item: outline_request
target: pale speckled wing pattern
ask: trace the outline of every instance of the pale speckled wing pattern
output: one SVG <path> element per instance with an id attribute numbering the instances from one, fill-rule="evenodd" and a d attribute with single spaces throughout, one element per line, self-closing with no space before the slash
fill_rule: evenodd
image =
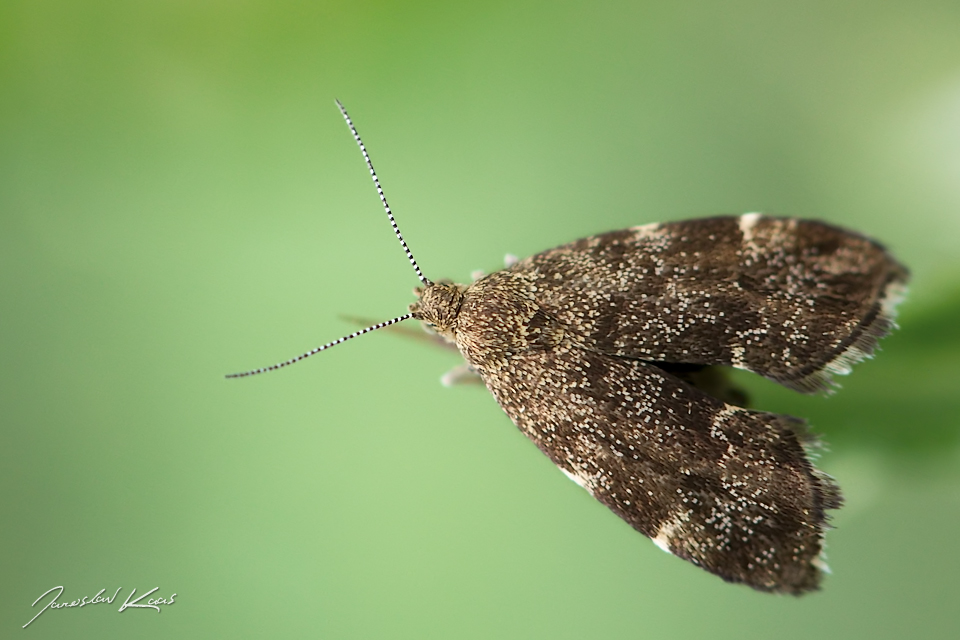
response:
<path id="1" fill-rule="evenodd" d="M 718 398 L 711 386 L 688 377 L 689 367 L 731 365 L 748 369 L 805 392 L 826 388 L 830 376 L 870 353 L 879 337 L 891 327 L 897 290 L 906 280 L 906 271 L 871 240 L 822 223 L 751 215 L 645 226 L 591 237 L 537 255 L 466 285 L 435 283 L 421 290 L 410 314 L 453 343 L 514 422 L 557 466 L 633 527 L 665 549 L 724 578 L 762 590 L 799 594 L 817 588 L 823 565 L 820 557 L 827 510 L 841 505 L 838 487 L 811 464 L 807 449 L 814 445 L 801 420 L 737 407 Z"/>
<path id="2" fill-rule="evenodd" d="M 564 324 L 576 326 L 594 350 L 607 354 L 663 362 L 734 366 L 752 371 L 804 393 L 829 389 L 831 373 L 847 373 L 851 364 L 871 354 L 878 340 L 892 328 L 892 308 L 900 299 L 908 273 L 880 245 L 859 235 L 821 222 L 749 214 L 649 225 L 585 238 L 517 262 L 509 271 L 523 277 L 541 308 Z"/>
<path id="3" fill-rule="evenodd" d="M 650 364 L 598 354 L 566 342 L 551 349 L 526 351 L 506 357 L 495 376 L 484 376 L 486 384 L 511 419 L 559 468 L 638 531 L 654 539 L 660 547 L 732 582 L 741 582 L 762 590 L 801 593 L 818 587 L 825 509 L 839 507 L 839 492 L 833 483 L 810 464 L 803 449 L 804 425 L 794 419 L 725 405 Z"/>

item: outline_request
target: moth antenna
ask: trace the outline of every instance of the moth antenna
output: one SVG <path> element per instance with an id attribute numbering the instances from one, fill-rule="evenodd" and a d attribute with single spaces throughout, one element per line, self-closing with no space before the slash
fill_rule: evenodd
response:
<path id="1" fill-rule="evenodd" d="M 239 373 L 229 374 L 224 377 L 228 378 L 240 378 L 259 374 L 285 367 L 300 361 L 322 351 L 364 334 L 392 325 L 412 317 L 410 313 L 373 325 L 360 330 L 336 340 L 313 349 L 294 358 L 266 367 Z"/>
<path id="2" fill-rule="evenodd" d="M 380 184 L 376 173 L 364 144 L 346 110 L 340 101 L 336 99 L 336 103 L 361 151 L 377 190 L 380 199 L 388 217 L 391 225 L 402 246 L 407 257 L 421 282 L 427 286 L 432 285 L 431 281 L 425 277 L 413 256 L 399 229 Z"/>

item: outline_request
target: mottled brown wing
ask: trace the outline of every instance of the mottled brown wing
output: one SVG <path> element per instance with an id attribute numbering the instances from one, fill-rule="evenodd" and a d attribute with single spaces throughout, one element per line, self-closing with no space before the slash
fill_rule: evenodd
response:
<path id="1" fill-rule="evenodd" d="M 878 340 L 893 326 L 894 307 L 901 297 L 908 272 L 877 243 L 851 232 L 819 222 L 748 214 L 740 217 L 721 217 L 651 225 L 589 237 L 524 259 L 508 270 L 523 277 L 540 307 L 586 339 L 599 352 L 657 362 L 726 365 L 753 371 L 796 390 L 811 392 L 830 388 L 830 375 L 847 373 L 852 364 L 872 354 Z"/>
<path id="2" fill-rule="evenodd" d="M 730 581 L 743 583 L 760 590 L 799 594 L 817 588 L 820 576 L 824 509 L 839 507 L 840 499 L 836 486 L 810 464 L 801 439 L 806 437 L 800 420 L 728 406 L 651 364 L 594 353 L 565 343 L 552 349 L 526 351 L 510 356 L 495 377 L 484 376 L 486 384 L 511 419 L 559 468 L 638 531 L 652 538 L 658 546 Z"/>

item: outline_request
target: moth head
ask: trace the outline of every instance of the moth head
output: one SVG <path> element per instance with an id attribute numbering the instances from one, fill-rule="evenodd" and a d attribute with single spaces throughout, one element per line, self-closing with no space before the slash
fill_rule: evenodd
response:
<path id="1" fill-rule="evenodd" d="M 409 310 L 413 318 L 421 320 L 427 328 L 453 341 L 455 332 L 454 328 L 463 298 L 464 286 L 442 281 L 416 288 L 415 292 L 418 296 L 418 300 L 409 306 Z"/>

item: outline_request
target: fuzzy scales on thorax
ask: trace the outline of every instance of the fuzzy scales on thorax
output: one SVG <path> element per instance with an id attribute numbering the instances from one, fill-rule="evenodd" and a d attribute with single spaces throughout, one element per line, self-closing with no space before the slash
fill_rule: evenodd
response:
<path id="1" fill-rule="evenodd" d="M 566 342 L 581 348 L 586 346 L 583 337 L 565 329 L 563 325 L 540 308 L 535 298 L 536 288 L 522 275 L 506 270 L 491 274 L 469 285 L 437 283 L 427 288 L 411 309 L 415 317 L 423 321 L 429 328 L 456 345 L 466 361 L 474 368 L 502 404 L 501 396 L 505 391 L 498 383 L 506 377 L 511 378 L 516 371 L 511 361 L 534 352 L 556 349 Z M 511 380 L 511 392 L 525 397 L 538 380 L 526 380 L 520 389 L 515 386 L 516 380 Z"/>

